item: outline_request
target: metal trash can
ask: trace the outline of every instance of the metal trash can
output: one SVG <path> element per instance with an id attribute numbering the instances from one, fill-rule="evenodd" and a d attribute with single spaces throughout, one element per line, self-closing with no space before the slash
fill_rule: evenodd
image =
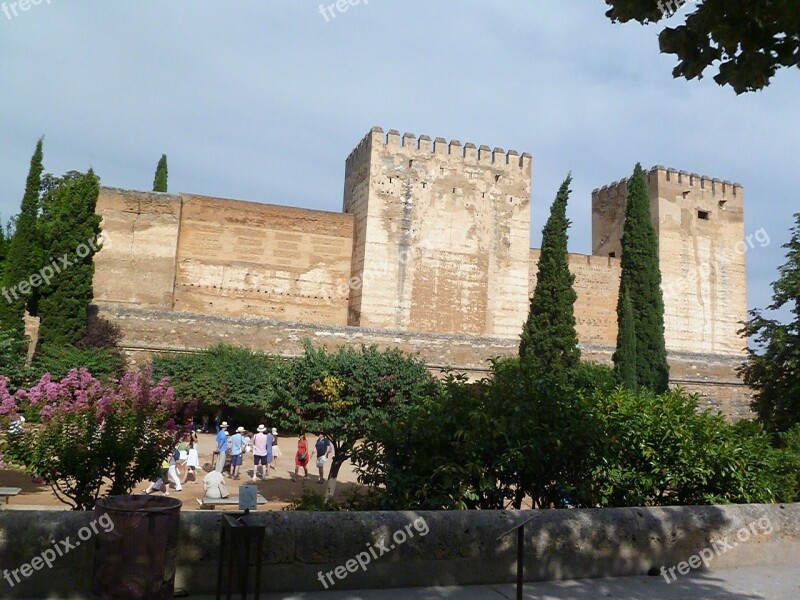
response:
<path id="1" fill-rule="evenodd" d="M 173 498 L 141 495 L 115 496 L 98 499 L 94 511 L 94 518 L 100 523 L 105 525 L 95 536 L 92 588 L 92 597 L 97 600 L 169 600 L 173 598 L 181 501 Z M 108 526 L 109 518 L 114 527 Z"/>

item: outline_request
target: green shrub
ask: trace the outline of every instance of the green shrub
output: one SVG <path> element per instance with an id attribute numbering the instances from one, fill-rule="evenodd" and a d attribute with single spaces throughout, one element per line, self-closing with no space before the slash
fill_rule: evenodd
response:
<path id="1" fill-rule="evenodd" d="M 154 356 L 152 363 L 155 378 L 169 376 L 179 398 L 196 400 L 201 408 L 222 407 L 250 409 L 259 413 L 271 413 L 284 397 L 288 378 L 287 361 L 246 349 L 221 344 L 193 354 L 173 354 Z"/>
<path id="2" fill-rule="evenodd" d="M 31 366 L 31 370 L 37 378 L 45 373 L 49 373 L 53 379 L 62 379 L 72 369 L 86 369 L 98 377 L 110 377 L 120 375 L 124 369 L 124 360 L 117 350 L 106 348 L 79 348 L 72 346 L 63 346 L 50 344 L 44 347 L 37 353 Z"/>
<path id="3" fill-rule="evenodd" d="M 769 438 L 757 425 L 747 422 L 731 426 L 719 415 L 698 411 L 697 398 L 678 389 L 656 396 L 648 392 L 635 393 L 618 388 L 611 394 L 596 393 L 596 415 L 601 421 L 605 439 L 596 456 L 594 475 L 598 502 L 605 506 L 685 505 L 727 503 L 763 503 L 787 501 L 793 496 L 796 474 L 791 473 L 786 453 L 772 447 Z"/>

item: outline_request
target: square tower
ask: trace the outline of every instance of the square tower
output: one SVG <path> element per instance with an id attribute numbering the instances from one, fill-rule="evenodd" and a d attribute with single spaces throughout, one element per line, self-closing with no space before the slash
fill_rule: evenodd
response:
<path id="1" fill-rule="evenodd" d="M 665 309 L 665 336 L 668 351 L 729 355 L 743 354 L 747 341 L 737 333 L 747 316 L 745 260 L 746 248 L 743 219 L 743 187 L 739 184 L 657 166 L 646 173 L 652 222 L 658 236 L 660 265 Z M 627 195 L 627 180 L 623 179 L 592 192 L 592 221 L 593 255 L 621 257 L 621 239 Z"/>
<path id="2" fill-rule="evenodd" d="M 354 215 L 354 246 L 348 323 L 353 326 L 511 338 L 519 335 L 527 314 L 528 298 L 531 155 L 469 144 L 413 135 L 373 128 L 347 159 L 343 211 Z"/>

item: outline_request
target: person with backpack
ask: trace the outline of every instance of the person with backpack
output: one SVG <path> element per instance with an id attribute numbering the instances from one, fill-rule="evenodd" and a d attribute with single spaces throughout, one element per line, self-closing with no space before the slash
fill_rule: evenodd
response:
<path id="1" fill-rule="evenodd" d="M 292 477 L 292 481 L 297 481 L 300 467 L 304 470 L 304 478 L 308 480 L 308 472 L 307 467 L 309 460 L 309 455 L 307 442 L 305 437 L 305 433 L 300 433 L 298 438 L 297 451 L 295 457 L 295 467 L 294 476 Z"/>

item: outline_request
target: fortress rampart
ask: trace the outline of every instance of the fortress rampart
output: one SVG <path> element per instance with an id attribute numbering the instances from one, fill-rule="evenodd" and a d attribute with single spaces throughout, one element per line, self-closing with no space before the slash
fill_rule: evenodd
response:
<path id="1" fill-rule="evenodd" d="M 185 194 L 163 194 L 102 188 L 97 206 L 108 241 L 96 258 L 95 301 L 101 313 L 122 326 L 125 346 L 134 361 L 160 351 L 194 351 L 222 341 L 285 356 L 298 353 L 302 336 L 330 346 L 343 343 L 395 345 L 420 354 L 432 368 L 450 365 L 477 377 L 486 375 L 489 357 L 515 353 L 535 281 L 539 251 L 530 247 L 531 155 L 472 144 L 373 128 L 346 159 L 342 214 Z M 656 166 L 647 173 L 653 220 L 658 235 L 665 304 L 665 330 L 673 383 L 705 393 L 707 402 L 733 417 L 747 413 L 748 392 L 735 375 L 746 342 L 735 332 L 746 315 L 744 252 L 735 251 L 744 238 L 742 186 Z M 585 357 L 608 363 L 616 340 L 616 303 L 620 272 L 620 241 L 627 181 L 622 180 L 592 192 L 593 255 L 569 254 L 569 266 L 575 277 L 577 330 Z"/>

